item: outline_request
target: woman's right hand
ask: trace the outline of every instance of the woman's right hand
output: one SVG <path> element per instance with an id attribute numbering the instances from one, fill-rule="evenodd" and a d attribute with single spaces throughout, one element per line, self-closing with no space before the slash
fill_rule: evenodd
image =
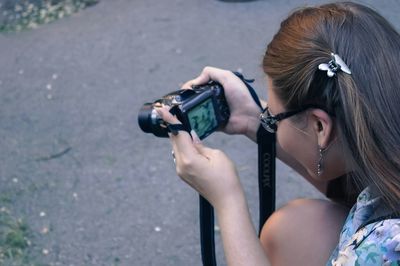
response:
<path id="1" fill-rule="evenodd" d="M 176 170 L 179 177 L 193 188 L 210 202 L 217 211 L 226 209 L 230 205 L 237 203 L 241 203 L 246 200 L 234 163 L 221 151 L 205 147 L 201 142 L 193 130 L 190 135 L 184 131 L 180 131 L 177 135 L 169 133 L 169 137 L 172 144 L 174 161 L 176 165 Z M 169 112 L 169 107 L 157 108 L 158 115 L 167 123 L 171 125 L 182 124 L 177 118 Z"/>
<path id="2" fill-rule="evenodd" d="M 228 134 L 241 134 L 245 135 L 254 141 L 256 141 L 256 133 L 259 126 L 259 119 L 260 109 L 256 103 L 255 103 L 246 86 L 243 81 L 230 71 L 206 66 L 198 77 L 185 83 L 182 87 L 184 89 L 189 89 L 193 87 L 191 86 L 205 84 L 211 80 L 219 82 L 223 86 L 226 99 L 230 109 L 231 114 L 228 123 L 222 131 Z"/>

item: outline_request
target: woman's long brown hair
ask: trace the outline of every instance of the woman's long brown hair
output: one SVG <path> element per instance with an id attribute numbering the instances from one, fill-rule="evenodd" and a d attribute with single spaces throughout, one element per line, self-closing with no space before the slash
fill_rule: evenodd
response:
<path id="1" fill-rule="evenodd" d="M 352 176 L 360 188 L 372 185 L 395 211 L 400 201 L 400 56 L 400 35 L 389 22 L 371 8 L 351 2 L 341 2 L 314 7 L 303 8 L 294 12 L 281 24 L 281 28 L 268 46 L 263 62 L 264 71 L 272 79 L 275 91 L 287 110 L 297 109 L 307 104 L 317 104 L 324 107 L 329 114 L 333 114 L 344 145 L 350 153 L 353 171 Z M 329 78 L 325 71 L 318 70 L 318 64 L 330 62 L 332 52 L 338 54 L 347 64 L 352 72 L 351 76 L 339 70 L 335 77 Z"/>

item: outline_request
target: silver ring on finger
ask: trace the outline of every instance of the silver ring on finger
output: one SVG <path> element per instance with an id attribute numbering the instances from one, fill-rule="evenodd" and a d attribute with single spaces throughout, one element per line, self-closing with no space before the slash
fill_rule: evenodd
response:
<path id="1" fill-rule="evenodd" d="M 173 149 L 171 152 L 173 159 L 174 164 L 176 164 L 176 160 L 175 155 Z"/>

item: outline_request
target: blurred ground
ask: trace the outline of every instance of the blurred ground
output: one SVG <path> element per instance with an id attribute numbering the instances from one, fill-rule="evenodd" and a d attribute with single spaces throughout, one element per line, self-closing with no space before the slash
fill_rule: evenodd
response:
<path id="1" fill-rule="evenodd" d="M 286 0 L 282 1 L 262 0 L 246 3 L 226 3 L 213 0 L 171 0 L 167 1 L 147 0 L 103 0 L 99 4 L 68 17 L 30 31 L 0 35 L 0 207 L 25 221 L 32 231 L 30 248 L 33 262 L 42 265 L 201 265 L 198 229 L 198 196 L 176 177 L 168 140 L 142 133 L 137 125 L 137 113 L 142 104 L 178 88 L 181 83 L 195 76 L 207 65 L 242 71 L 248 77 L 255 77 L 258 94 L 265 97 L 265 86 L 260 66 L 265 47 L 282 21 L 294 7 L 323 2 Z M 207 145 L 223 149 L 236 162 L 249 199 L 255 222 L 257 217 L 257 179 L 256 146 L 244 137 L 215 134 L 206 139 Z M 280 206 L 291 199 L 299 197 L 321 197 L 318 193 L 282 164 L 278 164 L 278 184 L 277 201 Z M 400 3 L 396 0 L 363 1 L 374 6 L 400 29 Z M 217 251 L 219 266 L 224 264 L 219 237 Z"/>

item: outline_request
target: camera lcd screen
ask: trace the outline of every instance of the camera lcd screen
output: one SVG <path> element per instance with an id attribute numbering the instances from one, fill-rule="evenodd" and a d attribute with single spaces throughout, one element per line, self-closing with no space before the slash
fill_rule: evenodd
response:
<path id="1" fill-rule="evenodd" d="M 211 97 L 193 108 L 187 113 L 189 120 L 190 125 L 192 129 L 196 132 L 200 139 L 204 138 L 215 129 L 218 125 L 218 121 L 216 120 L 214 107 Z"/>

